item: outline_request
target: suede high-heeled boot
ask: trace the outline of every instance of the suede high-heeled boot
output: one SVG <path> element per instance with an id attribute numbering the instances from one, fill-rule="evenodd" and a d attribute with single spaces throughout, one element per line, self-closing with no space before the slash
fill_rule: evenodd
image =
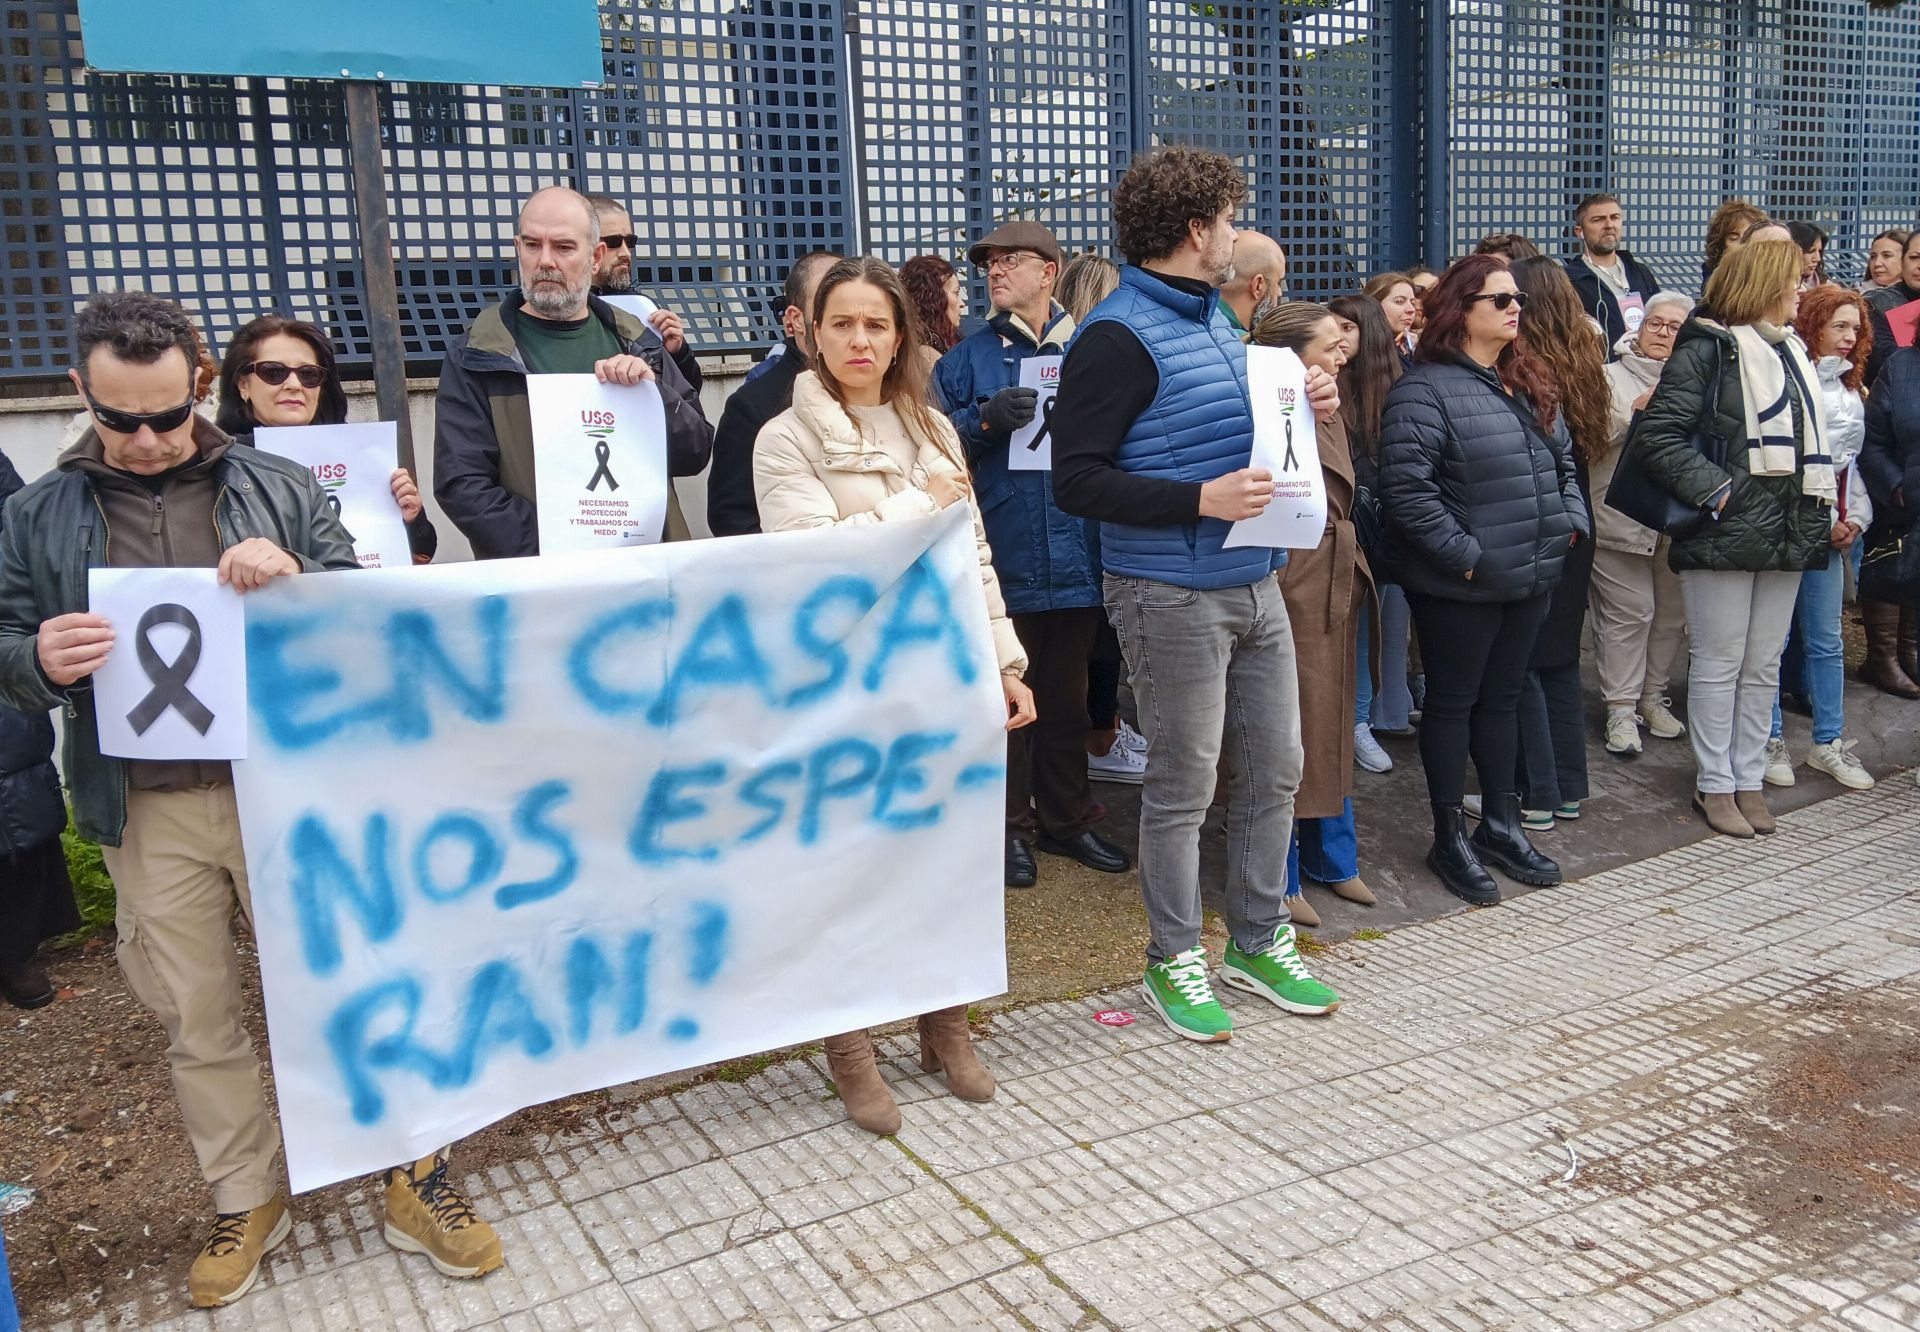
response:
<path id="1" fill-rule="evenodd" d="M 851 1119 L 861 1128 L 879 1135 L 889 1135 L 899 1131 L 901 1120 L 897 1102 L 878 1071 L 869 1031 L 861 1030 L 827 1038 L 825 1045 L 831 1076 Z"/>
<path id="2" fill-rule="evenodd" d="M 979 1058 L 971 1039 L 965 1004 L 922 1015 L 918 1020 L 921 1068 L 928 1073 L 944 1071 L 950 1091 L 961 1099 L 977 1102 L 991 1101 L 996 1091 L 996 1081 Z"/>

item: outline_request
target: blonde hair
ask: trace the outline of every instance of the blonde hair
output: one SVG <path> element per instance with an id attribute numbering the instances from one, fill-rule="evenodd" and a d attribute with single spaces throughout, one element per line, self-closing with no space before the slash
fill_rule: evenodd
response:
<path id="1" fill-rule="evenodd" d="M 1726 255 L 1707 281 L 1704 298 L 1713 318 L 1727 326 L 1746 325 L 1771 319 L 1787 294 L 1799 286 L 1803 256 L 1798 246 L 1790 240 L 1752 242 Z"/>
<path id="2" fill-rule="evenodd" d="M 1118 269 L 1111 261 L 1096 253 L 1090 251 L 1073 256 L 1057 278 L 1055 297 L 1076 323 L 1083 320 L 1093 307 L 1118 287 Z"/>

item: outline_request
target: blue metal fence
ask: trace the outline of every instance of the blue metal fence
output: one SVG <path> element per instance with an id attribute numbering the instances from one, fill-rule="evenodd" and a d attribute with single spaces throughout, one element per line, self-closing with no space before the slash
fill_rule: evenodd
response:
<path id="1" fill-rule="evenodd" d="M 1627 200 L 1631 247 L 1671 283 L 1697 284 L 1700 241 L 1710 211 L 1731 194 L 1834 230 L 1834 270 L 1851 277 L 1872 233 L 1920 214 L 1920 17 L 1851 0 L 1540 3 L 1451 0 L 1222 0 L 601 0 L 604 86 L 596 91 L 395 85 L 382 105 L 406 346 L 415 370 L 431 372 L 449 339 L 513 281 L 510 229 L 519 200 L 551 181 L 630 200 L 639 240 L 638 285 L 686 314 L 696 346 L 716 350 L 762 345 L 776 335 L 770 301 L 792 259 L 813 248 L 959 257 L 970 240 L 1009 215 L 1039 217 L 1072 249 L 1109 247 L 1108 190 L 1133 154 L 1158 141 L 1198 142 L 1235 155 L 1254 184 L 1244 219 L 1287 245 L 1294 292 L 1324 296 L 1392 264 L 1464 251 L 1487 230 L 1519 230 L 1555 250 L 1579 195 L 1611 187 Z M 368 341 L 342 102 L 336 86 L 276 80 L 102 76 L 84 68 L 74 0 L 5 0 L 0 98 L 0 381 L 49 381 L 67 366 L 72 312 L 96 289 L 131 284 L 180 296 L 202 316 L 218 349 L 238 323 L 270 309 L 312 318 L 336 335 L 348 365 L 366 363 Z"/>

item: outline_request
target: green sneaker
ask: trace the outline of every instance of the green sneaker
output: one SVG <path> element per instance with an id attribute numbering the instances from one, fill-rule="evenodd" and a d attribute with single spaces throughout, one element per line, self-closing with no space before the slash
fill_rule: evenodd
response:
<path id="1" fill-rule="evenodd" d="M 1215 997 L 1207 977 L 1206 957 L 1204 947 L 1195 947 L 1147 968 L 1144 977 L 1145 994 L 1148 1002 L 1176 1034 L 1191 1040 L 1206 1042 L 1227 1041 L 1231 1035 L 1231 1018 Z"/>
<path id="2" fill-rule="evenodd" d="M 1229 943 L 1219 973 L 1222 983 L 1266 998 L 1285 1011 L 1306 1015 L 1333 1013 L 1341 1001 L 1337 993 L 1310 975 L 1296 949 L 1294 927 L 1289 924 L 1278 927 L 1271 944 L 1255 953 L 1246 953 Z"/>

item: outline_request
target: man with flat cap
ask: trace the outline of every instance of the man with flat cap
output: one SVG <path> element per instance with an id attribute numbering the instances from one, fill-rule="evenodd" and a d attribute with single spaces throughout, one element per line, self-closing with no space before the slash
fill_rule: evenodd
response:
<path id="1" fill-rule="evenodd" d="M 1092 831 L 1086 748 L 1088 661 L 1105 614 L 1085 521 L 1065 514 L 1055 505 L 1050 471 L 1012 469 L 1008 451 L 1012 436 L 1036 417 L 1038 391 L 1020 384 L 1020 365 L 1031 357 L 1063 355 L 1074 321 L 1051 296 L 1063 257 L 1054 235 L 1036 221 L 1007 222 L 970 247 L 967 258 L 987 279 L 993 313 L 986 325 L 946 352 L 935 368 L 935 382 L 969 457 L 996 570 L 1013 624 L 1029 656 L 1029 676 L 1039 717 L 1035 725 L 1010 733 L 1007 793 L 1006 885 L 1013 888 L 1033 887 L 1038 877 L 1034 849 L 1065 856 L 1101 872 L 1122 873 L 1132 866 L 1126 852 Z"/>

